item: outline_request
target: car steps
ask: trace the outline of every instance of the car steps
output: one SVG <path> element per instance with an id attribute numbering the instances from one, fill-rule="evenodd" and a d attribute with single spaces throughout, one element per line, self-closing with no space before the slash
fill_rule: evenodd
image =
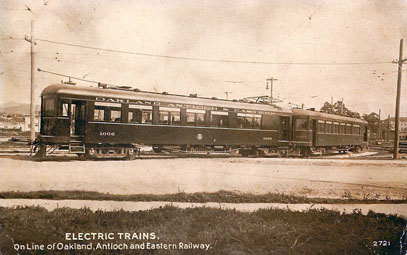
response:
<path id="1" fill-rule="evenodd" d="M 85 146 L 82 141 L 71 141 L 69 144 L 69 152 L 72 153 L 85 153 Z"/>

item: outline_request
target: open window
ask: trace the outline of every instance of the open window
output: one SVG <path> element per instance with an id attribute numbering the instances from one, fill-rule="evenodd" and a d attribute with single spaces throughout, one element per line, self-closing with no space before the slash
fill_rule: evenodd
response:
<path id="1" fill-rule="evenodd" d="M 153 123 L 152 122 L 152 106 L 136 105 L 129 105 L 128 120 L 129 123 L 149 124 Z"/>
<path id="2" fill-rule="evenodd" d="M 58 112 L 58 116 L 61 117 L 69 117 L 69 102 L 70 101 L 66 100 L 61 99 L 59 102 Z"/>
<path id="3" fill-rule="evenodd" d="M 215 111 L 211 111 L 211 126 L 214 127 L 228 127 L 228 112 Z"/>
<path id="4" fill-rule="evenodd" d="M 237 126 L 238 128 L 253 129 L 260 129 L 261 127 L 261 115 L 253 114 L 238 113 L 237 116 Z M 276 124 L 278 129 L 278 120 L 276 119 Z"/>
<path id="5" fill-rule="evenodd" d="M 186 112 L 186 125 L 191 126 L 205 126 L 205 118 L 206 114 L 205 110 L 199 110 L 191 109 L 187 109 Z"/>

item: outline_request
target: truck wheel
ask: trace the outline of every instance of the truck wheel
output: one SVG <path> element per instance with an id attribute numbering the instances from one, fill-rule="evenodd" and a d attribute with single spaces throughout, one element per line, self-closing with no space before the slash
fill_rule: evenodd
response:
<path id="1" fill-rule="evenodd" d="M 130 149 L 126 149 L 126 159 L 130 160 L 134 160 L 136 156 L 136 151 L 132 148 L 128 148 Z"/>

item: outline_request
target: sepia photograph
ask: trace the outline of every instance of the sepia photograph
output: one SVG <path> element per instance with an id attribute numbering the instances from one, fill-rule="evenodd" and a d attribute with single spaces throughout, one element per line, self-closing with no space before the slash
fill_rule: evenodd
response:
<path id="1" fill-rule="evenodd" d="M 103 255 L 108 254 L 204 254 L 241 255 L 262 254 L 341 255 L 350 254 L 407 255 L 407 0 L 197 0 L 0 0 L 0 255 L 63 254 Z"/>

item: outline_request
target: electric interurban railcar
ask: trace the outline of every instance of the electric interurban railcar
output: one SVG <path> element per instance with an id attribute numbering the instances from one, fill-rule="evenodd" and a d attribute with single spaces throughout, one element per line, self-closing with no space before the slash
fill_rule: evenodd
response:
<path id="1" fill-rule="evenodd" d="M 179 146 L 186 147 L 209 146 L 218 146 L 248 148 L 256 147 L 273 148 L 288 146 L 289 142 L 289 134 L 282 131 L 287 129 L 290 122 L 291 111 L 270 105 L 256 104 L 190 96 L 184 96 L 137 91 L 131 91 L 115 89 L 84 87 L 62 84 L 46 87 L 42 92 L 41 131 L 37 141 L 41 148 L 39 155 L 43 156 L 46 146 L 57 146 L 66 145 L 70 147 L 70 152 L 88 156 L 100 157 L 109 156 L 125 156 L 132 157 L 137 145 L 152 145 L 157 151 L 163 146 Z"/>
<path id="2" fill-rule="evenodd" d="M 300 109 L 292 109 L 293 131 L 292 141 L 296 146 L 301 148 L 301 153 L 306 156 L 312 154 L 321 154 L 328 150 L 337 150 L 343 152 L 349 149 L 357 152 L 367 147 L 369 134 L 367 122 L 363 120 L 339 115 L 336 115 L 313 111 Z"/>
<path id="3" fill-rule="evenodd" d="M 150 145 L 157 151 L 166 146 L 178 146 L 182 148 L 238 148 L 242 156 L 252 153 L 261 154 L 271 151 L 282 154 L 297 150 L 302 154 L 306 155 L 322 148 L 337 148 L 362 147 L 366 141 L 363 137 L 367 131 L 366 121 L 310 111 L 290 110 L 267 104 L 225 100 L 213 98 L 202 98 L 195 95 L 185 96 L 125 89 L 119 87 L 107 88 L 103 86 L 95 88 L 63 84 L 57 84 L 46 87 L 41 94 L 41 131 L 36 143 L 40 148 L 36 156 L 44 157 L 48 146 L 52 148 L 69 147 L 69 151 L 85 157 L 122 157 L 133 158 L 139 145 Z M 321 132 L 316 124 L 323 121 L 329 132 Z M 347 127 L 343 132 L 329 127 L 337 124 Z"/>

